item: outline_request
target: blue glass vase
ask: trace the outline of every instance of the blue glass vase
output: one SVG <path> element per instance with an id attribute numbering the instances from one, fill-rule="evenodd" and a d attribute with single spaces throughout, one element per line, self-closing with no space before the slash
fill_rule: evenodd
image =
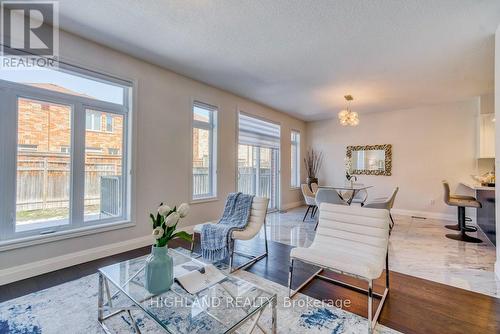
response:
<path id="1" fill-rule="evenodd" d="M 174 281 L 173 268 L 173 259 L 168 253 L 168 246 L 160 247 L 155 247 L 153 244 L 151 254 L 146 258 L 145 275 L 145 289 L 154 295 L 160 294 L 169 290 Z"/>

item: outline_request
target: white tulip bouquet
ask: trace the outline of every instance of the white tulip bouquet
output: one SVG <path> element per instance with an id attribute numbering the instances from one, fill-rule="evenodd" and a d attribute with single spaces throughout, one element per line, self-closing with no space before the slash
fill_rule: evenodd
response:
<path id="1" fill-rule="evenodd" d="M 191 242 L 192 238 L 192 235 L 184 231 L 175 232 L 178 223 L 180 219 L 186 217 L 189 211 L 189 204 L 183 203 L 177 207 L 175 205 L 172 209 L 170 206 L 161 203 L 158 209 L 156 216 L 154 214 L 150 214 L 153 227 L 153 232 L 152 234 L 155 240 L 155 247 L 165 247 L 171 239 L 179 238 Z"/>

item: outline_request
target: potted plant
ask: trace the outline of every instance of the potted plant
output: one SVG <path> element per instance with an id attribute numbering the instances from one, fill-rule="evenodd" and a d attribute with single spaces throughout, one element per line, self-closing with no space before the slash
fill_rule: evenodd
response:
<path id="1" fill-rule="evenodd" d="M 158 294 L 169 290 L 173 282 L 173 259 L 168 253 L 168 242 L 176 238 L 180 238 L 187 241 L 191 241 L 192 235 L 184 231 L 176 231 L 178 222 L 188 214 L 189 208 L 188 204 L 183 203 L 177 207 L 170 207 L 161 203 L 157 211 L 156 215 L 150 214 L 152 225 L 154 242 L 151 253 L 146 260 L 145 273 L 145 287 L 151 294 Z"/>
<path id="2" fill-rule="evenodd" d="M 321 152 L 314 151 L 314 149 L 310 149 L 312 150 L 308 150 L 306 157 L 304 158 L 304 162 L 308 177 L 307 176 L 306 182 L 309 187 L 311 187 L 311 184 L 314 183 L 318 184 L 318 180 L 317 176 L 322 164 L 323 156 Z"/>

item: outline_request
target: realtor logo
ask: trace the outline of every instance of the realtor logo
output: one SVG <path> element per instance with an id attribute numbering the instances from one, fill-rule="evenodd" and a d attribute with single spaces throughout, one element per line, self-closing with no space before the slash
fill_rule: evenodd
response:
<path id="1" fill-rule="evenodd" d="M 1 35 L 2 69 L 7 67 L 19 69 L 23 67 L 51 67 L 55 65 L 58 54 L 59 39 L 58 26 L 58 2 L 54 1 L 1 1 Z"/>

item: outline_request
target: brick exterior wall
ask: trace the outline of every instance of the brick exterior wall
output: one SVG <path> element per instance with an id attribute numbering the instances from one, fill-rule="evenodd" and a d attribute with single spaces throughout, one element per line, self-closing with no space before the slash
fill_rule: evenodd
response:
<path id="1" fill-rule="evenodd" d="M 21 98 L 18 103 L 18 145 L 17 207 L 17 211 L 40 209 L 67 207 L 69 202 L 70 176 L 70 156 L 69 149 L 71 145 L 71 107 L 52 103 Z M 123 116 L 104 113 L 100 113 L 100 131 L 86 130 L 85 179 L 85 205 L 95 205 L 99 203 L 100 177 L 107 175 L 121 175 L 123 147 Z M 107 128 L 107 116 L 112 117 L 112 129 Z"/>
<path id="2" fill-rule="evenodd" d="M 193 129 L 193 167 L 208 167 L 208 157 L 207 153 L 209 152 L 209 131 L 203 130 Z"/>
<path id="3" fill-rule="evenodd" d="M 18 107 L 18 142 L 21 151 L 25 147 L 28 151 L 59 153 L 63 153 L 62 149 L 70 147 L 71 141 L 71 109 L 67 106 L 26 99 L 20 99 Z M 94 159 L 96 155 L 104 159 L 106 155 L 111 155 L 109 149 L 116 150 L 120 156 L 122 153 L 123 117 L 119 115 L 101 113 L 100 121 L 101 127 L 101 131 L 86 130 L 86 148 L 101 149 L 100 153 L 92 152 L 87 153 Z M 108 115 L 112 117 L 112 131 L 106 131 L 106 118 Z M 37 148 L 30 149 L 30 145 L 35 145 Z"/>

